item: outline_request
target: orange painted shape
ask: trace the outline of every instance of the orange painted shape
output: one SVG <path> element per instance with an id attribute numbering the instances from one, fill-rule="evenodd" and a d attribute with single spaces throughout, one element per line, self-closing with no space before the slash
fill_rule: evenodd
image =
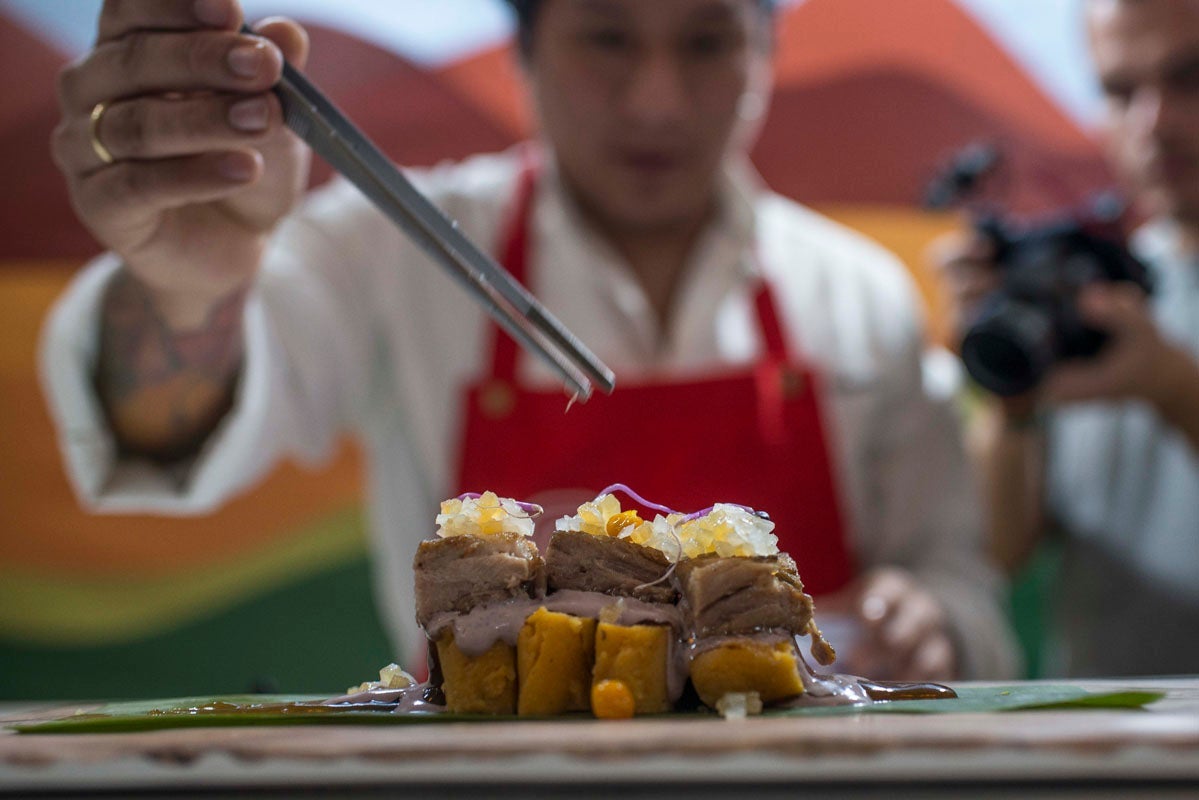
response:
<path id="1" fill-rule="evenodd" d="M 515 138 L 527 138 L 534 130 L 534 122 L 518 61 L 518 56 L 511 44 L 502 47 L 485 50 L 456 62 L 438 71 L 437 75 L 442 81 L 487 114 Z"/>
<path id="2" fill-rule="evenodd" d="M 0 565 L 77 575 L 147 577 L 192 570 L 226 562 L 288 536 L 294 529 L 356 501 L 361 495 L 361 457 L 356 448 L 344 447 L 328 467 L 315 472 L 284 464 L 256 489 L 236 499 L 211 517 L 183 518 L 90 515 L 80 508 L 66 480 L 52 426 L 36 379 L 35 360 L 37 334 L 46 311 L 73 272 L 67 264 L 4 265 L 0 272 L 0 439 L 3 445 L 0 461 Z"/>
<path id="3" fill-rule="evenodd" d="M 961 229 L 963 221 L 958 215 L 950 213 L 930 213 L 906 207 L 872 206 L 845 206 L 831 207 L 821 206 L 818 211 L 868 236 L 894 254 L 904 263 L 912 277 L 925 307 L 929 342 L 949 346 L 952 332 L 947 328 L 947 299 L 945 290 L 929 261 L 930 246 L 939 237 L 948 232 Z"/>
<path id="4" fill-rule="evenodd" d="M 952 88 L 1059 148 L 1090 150 L 1093 146 L 1087 135 L 1042 91 L 984 27 L 949 0 L 809 0 L 781 15 L 777 36 L 776 74 L 779 84 L 821 82 L 833 76 L 880 69 L 907 70 Z"/>

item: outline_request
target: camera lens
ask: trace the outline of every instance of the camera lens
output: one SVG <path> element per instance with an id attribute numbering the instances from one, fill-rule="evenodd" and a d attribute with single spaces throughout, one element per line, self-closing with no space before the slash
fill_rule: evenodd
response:
<path id="1" fill-rule="evenodd" d="M 1018 395 L 1035 387 L 1054 360 L 1052 322 L 1044 310 L 1029 304 L 1005 299 L 982 314 L 966 335 L 962 344 L 962 359 L 971 377 L 985 389 L 1002 396 Z"/>

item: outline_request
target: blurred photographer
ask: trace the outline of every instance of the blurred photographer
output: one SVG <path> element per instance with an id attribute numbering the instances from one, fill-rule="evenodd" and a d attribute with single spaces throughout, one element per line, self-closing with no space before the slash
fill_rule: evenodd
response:
<path id="1" fill-rule="evenodd" d="M 1033 389 L 1007 396 L 988 395 L 972 439 L 988 501 L 993 552 L 1010 573 L 1016 571 L 1051 530 L 1064 536 L 1064 560 L 1056 591 L 1049 671 L 1077 675 L 1199 673 L 1199 414 L 1199 0 L 1086 0 L 1085 15 L 1092 53 L 1107 102 L 1104 124 L 1108 157 L 1147 223 L 1130 239 L 1130 249 L 1149 269 L 1153 290 L 1150 295 L 1132 282 L 1091 281 L 1080 289 L 1071 303 L 1083 323 L 1107 336 L 1096 354 L 1056 360 Z M 1011 273 L 999 267 L 994 241 L 976 232 L 940 242 L 935 257 L 951 294 L 954 331 L 967 332 Z"/>

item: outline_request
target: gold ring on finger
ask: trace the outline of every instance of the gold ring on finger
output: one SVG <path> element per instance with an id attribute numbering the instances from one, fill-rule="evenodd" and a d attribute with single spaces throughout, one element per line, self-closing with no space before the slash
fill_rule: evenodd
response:
<path id="1" fill-rule="evenodd" d="M 90 141 L 93 149 L 98 158 L 106 165 L 112 164 L 115 159 L 99 138 L 99 128 L 102 117 L 107 108 L 107 103 L 99 102 L 93 108 L 90 115 Z"/>

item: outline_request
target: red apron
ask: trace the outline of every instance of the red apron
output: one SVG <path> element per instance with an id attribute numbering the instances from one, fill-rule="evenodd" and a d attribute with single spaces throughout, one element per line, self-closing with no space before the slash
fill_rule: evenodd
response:
<path id="1" fill-rule="evenodd" d="M 548 514 L 573 514 L 576 505 L 612 483 L 625 483 L 648 499 L 687 513 L 723 501 L 767 511 L 775 522 L 780 548 L 794 556 L 807 591 L 818 595 L 842 588 L 856 572 L 847 545 L 822 419 L 817 375 L 790 357 L 770 288 L 763 282 L 756 295 L 756 309 L 766 353 L 753 368 L 682 382 L 634 382 L 617 379 L 616 391 L 568 409 L 562 389 L 536 390 L 521 386 L 516 380 L 517 344 L 496 326 L 491 325 L 493 356 L 490 374 L 469 388 L 457 476 L 458 491 L 485 491 L 546 504 Z M 501 263 L 519 281 L 526 284 L 535 169 L 525 168 L 502 241 Z M 568 489 L 572 507 L 552 506 L 553 491 Z"/>

